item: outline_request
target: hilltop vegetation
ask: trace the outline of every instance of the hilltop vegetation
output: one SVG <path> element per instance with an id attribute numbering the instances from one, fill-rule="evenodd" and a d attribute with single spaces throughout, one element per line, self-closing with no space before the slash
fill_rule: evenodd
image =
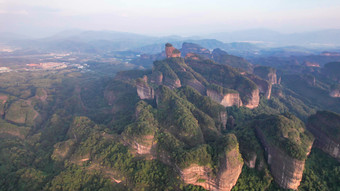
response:
<path id="1" fill-rule="evenodd" d="M 82 72 L 72 69 L 50 71 L 28 72 L 22 71 L 19 76 L 12 73 L 0 74 L 0 190 L 203 190 L 209 186 L 220 189 L 221 185 L 235 185 L 232 190 L 280 190 L 268 160 L 268 154 L 257 130 L 261 131 L 269 144 L 280 149 L 283 156 L 306 162 L 300 190 L 333 190 L 339 187 L 339 162 L 317 149 L 313 149 L 308 157 L 309 151 L 314 139 L 312 134 L 305 128 L 305 123 L 323 127 L 323 132 L 332 139 L 338 141 L 339 114 L 327 111 L 316 111 L 331 105 L 330 109 L 336 112 L 339 107 L 339 100 L 328 96 L 328 90 L 335 84 L 334 79 L 319 73 L 311 73 L 307 75 L 286 75 L 285 71 L 264 67 L 255 67 L 259 80 L 269 73 L 279 73 L 282 77 L 282 84 L 273 84 L 272 95 L 269 99 L 260 90 L 260 84 L 243 71 L 229 66 L 234 64 L 249 68 L 255 68 L 242 58 L 226 56 L 228 63 L 220 64 L 201 56 L 188 58 L 172 58 L 156 61 L 152 70 L 136 70 L 120 72 L 116 76 L 93 72 Z M 207 88 L 222 95 L 238 94 L 244 104 L 254 99 L 254 93 L 258 98 L 258 104 L 254 107 L 238 106 L 224 107 L 207 95 Z M 152 92 L 152 96 L 141 101 L 138 90 Z M 92 68 L 101 67 L 99 63 L 92 63 Z"/>

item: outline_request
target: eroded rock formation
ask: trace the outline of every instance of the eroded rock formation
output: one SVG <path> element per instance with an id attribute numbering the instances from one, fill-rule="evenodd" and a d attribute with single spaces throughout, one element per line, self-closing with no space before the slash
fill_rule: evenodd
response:
<path id="1" fill-rule="evenodd" d="M 272 84 L 270 83 L 266 80 L 264 80 L 256 76 L 249 74 L 246 76 L 249 77 L 257 86 L 259 88 L 259 92 L 264 94 L 264 96 L 266 99 L 270 99 L 271 96 Z"/>
<path id="2" fill-rule="evenodd" d="M 236 183 L 241 172 L 243 166 L 243 162 L 241 158 L 241 154 L 239 152 L 236 148 L 228 152 L 220 161 L 220 168 L 217 174 L 213 175 L 211 168 L 206 166 L 200 166 L 196 164 L 192 164 L 192 165 L 180 171 L 181 177 L 185 183 L 189 184 L 198 185 L 208 190 L 217 191 L 230 191 Z"/>
<path id="3" fill-rule="evenodd" d="M 258 88 L 254 90 L 251 93 L 249 100 L 247 102 L 243 102 L 244 105 L 242 106 L 244 106 L 251 109 L 258 107 L 260 99 L 259 93 L 259 89 Z"/>
<path id="4" fill-rule="evenodd" d="M 168 58 L 177 57 L 181 57 L 181 52 L 177 49 L 172 46 L 172 44 L 168 43 L 165 45 L 165 49 L 166 57 Z"/>
<path id="5" fill-rule="evenodd" d="M 308 120 L 307 129 L 314 135 L 315 139 L 314 146 L 321 149 L 322 150 L 339 161 L 340 161 L 340 133 L 339 135 L 340 129 L 340 115 L 332 112 L 324 111 L 318 111 L 316 114 L 311 116 Z"/>
<path id="6" fill-rule="evenodd" d="M 136 83 L 137 93 L 141 100 L 142 99 L 154 99 L 154 92 L 153 88 L 149 86 L 147 82 L 148 80 L 147 76 L 144 76 L 143 79 L 138 79 Z"/>
<path id="7" fill-rule="evenodd" d="M 277 80 L 276 69 L 270 67 L 264 66 L 259 66 L 255 68 L 254 69 L 254 74 L 268 81 L 272 84 L 277 84 L 278 82 Z"/>
<path id="8" fill-rule="evenodd" d="M 291 189 L 296 190 L 299 186 L 302 179 L 305 164 L 305 160 L 298 160 L 289 156 L 289 155 L 279 148 L 269 143 L 267 139 L 263 133 L 259 128 L 256 128 L 256 133 L 259 138 L 261 143 L 263 146 L 266 153 L 267 161 L 270 167 L 271 173 L 273 176 L 276 183 L 281 187 L 287 189 Z M 309 153 L 312 146 L 311 144 L 309 148 Z"/>
<path id="9" fill-rule="evenodd" d="M 234 94 L 234 92 L 223 94 L 219 93 L 214 90 L 210 89 L 207 89 L 207 96 L 211 98 L 213 100 L 219 103 L 225 107 L 237 106 L 238 107 L 242 106 L 242 102 L 240 98 L 239 93 L 235 92 Z"/>

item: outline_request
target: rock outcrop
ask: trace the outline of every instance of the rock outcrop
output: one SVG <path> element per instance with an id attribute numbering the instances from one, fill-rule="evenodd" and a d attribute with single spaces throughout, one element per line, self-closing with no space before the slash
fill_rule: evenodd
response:
<path id="1" fill-rule="evenodd" d="M 149 86 L 147 82 L 148 82 L 148 80 L 147 76 L 144 76 L 143 79 L 138 79 L 136 83 L 137 91 L 137 93 L 141 100 L 142 99 L 154 99 L 154 92 L 153 88 Z"/>
<path id="2" fill-rule="evenodd" d="M 264 116 L 254 123 L 256 134 L 264 149 L 266 154 L 266 158 L 275 181 L 280 187 L 287 189 L 292 189 L 296 190 L 299 186 L 302 179 L 305 163 L 305 161 L 310 152 L 314 139 L 310 132 L 305 129 L 304 123 L 294 116 L 290 114 L 286 114 L 284 115 L 271 115 L 266 117 Z"/>
<path id="3" fill-rule="evenodd" d="M 279 83 L 277 81 L 276 69 L 270 67 L 264 66 L 259 66 L 254 68 L 254 74 L 260 77 L 265 80 L 269 81 L 271 84 L 275 84 Z"/>
<path id="4" fill-rule="evenodd" d="M 302 179 L 303 172 L 304 170 L 305 160 L 300 160 L 294 159 L 286 154 L 280 149 L 269 144 L 262 132 L 258 129 L 256 129 L 257 134 L 260 140 L 260 141 L 264 148 L 266 153 L 267 161 L 270 167 L 271 173 L 273 175 L 274 179 L 279 186 L 286 189 L 291 189 L 296 190 L 299 186 Z"/>
<path id="5" fill-rule="evenodd" d="M 258 77 L 251 74 L 248 74 L 247 77 L 251 79 L 257 86 L 259 88 L 259 92 L 264 94 L 264 96 L 266 99 L 270 99 L 271 96 L 272 84 L 266 80 L 264 80 Z"/>
<path id="6" fill-rule="evenodd" d="M 242 106 L 242 102 L 240 98 L 239 93 L 235 91 L 229 93 L 223 94 L 220 93 L 212 89 L 210 89 L 208 88 L 206 92 L 207 96 L 211 98 L 213 100 L 217 102 L 225 107 L 237 106 L 238 107 Z"/>
<path id="7" fill-rule="evenodd" d="M 307 129 L 314 135 L 315 139 L 314 146 L 321 149 L 322 150 L 339 161 L 340 161 L 340 115 L 332 112 L 324 111 L 318 111 L 316 114 L 311 116 L 308 120 Z"/>
<path id="8" fill-rule="evenodd" d="M 216 175 L 213 173 L 211 168 L 207 166 L 200 166 L 196 164 L 193 164 L 186 168 L 180 171 L 181 177 L 183 181 L 187 184 L 191 184 L 201 186 L 207 190 L 218 191 L 230 191 L 236 183 L 241 172 L 242 171 L 243 163 L 239 150 L 235 148 L 228 152 L 226 152 L 225 156 L 220 159 L 220 167 Z"/>
<path id="9" fill-rule="evenodd" d="M 257 107 L 258 107 L 260 99 L 259 93 L 259 89 L 258 88 L 254 90 L 251 93 L 247 102 L 243 102 L 244 105 L 242 105 L 248 108 L 253 109 Z"/>
<path id="10" fill-rule="evenodd" d="M 165 49 L 166 57 L 168 58 L 177 57 L 181 57 L 181 52 L 177 49 L 172 46 L 172 44 L 168 43 L 165 45 Z"/>

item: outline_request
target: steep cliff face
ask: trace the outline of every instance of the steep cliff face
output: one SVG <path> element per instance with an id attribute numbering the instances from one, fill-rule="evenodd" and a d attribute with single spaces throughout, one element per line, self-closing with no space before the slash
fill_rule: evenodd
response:
<path id="1" fill-rule="evenodd" d="M 340 161 L 340 115 L 332 112 L 322 111 L 318 111 L 316 114 L 311 116 L 308 120 L 307 128 L 315 137 L 315 139 L 314 146 L 319 148 L 333 157 L 339 161 Z"/>
<path id="2" fill-rule="evenodd" d="M 186 64 L 190 67 L 196 72 L 203 76 L 210 84 L 214 84 L 228 89 L 235 90 L 238 92 L 244 106 L 251 108 L 257 107 L 259 103 L 259 90 L 256 84 L 248 78 L 241 74 L 231 67 L 226 65 L 217 64 L 210 60 L 199 59 L 201 60 L 186 59 Z"/>
<path id="3" fill-rule="evenodd" d="M 254 68 L 254 74 L 268 81 L 272 84 L 276 84 L 278 83 L 277 80 L 276 69 L 270 67 L 264 66 L 259 66 Z"/>
<path id="4" fill-rule="evenodd" d="M 260 138 L 261 143 L 263 146 L 266 152 L 267 156 L 267 161 L 270 167 L 270 169 L 275 181 L 280 185 L 280 187 L 287 189 L 292 189 L 296 190 L 300 184 L 302 178 L 305 162 L 305 160 L 300 160 L 294 159 L 286 154 L 281 150 L 280 149 L 269 144 L 265 137 L 259 129 L 256 129 L 258 137 Z"/>
<path id="5" fill-rule="evenodd" d="M 242 171 L 243 163 L 241 156 L 241 155 L 238 150 L 239 149 L 233 149 L 226 154 L 226 158 L 225 159 L 221 159 L 221 169 L 217 177 L 218 187 L 217 191 L 218 190 L 223 191 L 227 191 L 231 190 L 236 183 L 241 172 Z"/>
<path id="6" fill-rule="evenodd" d="M 216 181 L 213 177 L 210 176 L 211 173 L 212 175 L 212 169 L 208 167 L 204 166 L 200 166 L 196 164 L 194 164 L 180 171 L 182 180 L 187 184 L 191 184 L 201 186 L 206 189 L 209 190 L 217 190 L 218 188 Z"/>
<path id="7" fill-rule="evenodd" d="M 264 94 L 264 96 L 266 99 L 270 99 L 271 96 L 272 84 L 270 83 L 266 80 L 264 80 L 258 77 L 251 74 L 248 74 L 247 77 L 251 79 L 257 86 L 259 88 L 259 92 Z"/>
<path id="8" fill-rule="evenodd" d="M 312 135 L 305 128 L 303 122 L 292 115 L 288 114 L 283 115 L 271 115 L 258 120 L 254 124 L 256 134 L 260 141 L 265 151 L 268 164 L 275 181 L 283 188 L 296 190 L 300 184 L 304 170 L 305 160 L 310 152 L 314 139 Z"/>
<path id="9" fill-rule="evenodd" d="M 142 99 L 154 99 L 154 92 L 153 88 L 149 86 L 147 82 L 148 82 L 148 80 L 147 76 L 144 76 L 143 79 L 138 79 L 136 83 L 137 93 L 141 100 Z"/>
<path id="10" fill-rule="evenodd" d="M 254 89 L 256 90 L 253 90 L 249 96 L 249 99 L 245 102 L 243 102 L 245 107 L 252 109 L 258 107 L 260 99 L 259 93 L 259 89 Z"/>
<path id="11" fill-rule="evenodd" d="M 180 57 L 181 56 L 181 52 L 177 49 L 172 46 L 172 44 L 168 43 L 165 45 L 165 50 L 166 56 L 167 58 L 171 58 Z"/>
<path id="12" fill-rule="evenodd" d="M 217 174 L 214 174 L 212 170 L 209 166 L 201 166 L 197 164 L 193 164 L 188 167 L 184 169 L 180 170 L 181 177 L 183 181 L 187 184 L 199 185 L 208 190 L 217 191 L 230 191 L 236 183 L 241 172 L 242 171 L 243 163 L 241 156 L 238 150 L 238 148 L 234 148 L 226 153 L 220 160 L 220 166 L 218 170 Z"/>
<path id="13" fill-rule="evenodd" d="M 176 73 L 173 65 L 179 58 L 168 58 L 168 59 L 161 61 L 155 61 L 154 64 L 153 70 L 151 76 L 151 82 L 153 82 L 157 85 L 163 85 L 167 86 L 172 89 L 178 88 L 182 86 L 181 82 L 178 75 Z"/>
<path id="14" fill-rule="evenodd" d="M 238 92 L 229 92 L 231 93 L 222 94 L 212 89 L 207 89 L 207 93 L 206 91 L 207 96 L 211 98 L 211 99 L 224 106 L 225 107 L 237 106 L 238 107 L 242 106 L 242 102 L 241 100 Z"/>

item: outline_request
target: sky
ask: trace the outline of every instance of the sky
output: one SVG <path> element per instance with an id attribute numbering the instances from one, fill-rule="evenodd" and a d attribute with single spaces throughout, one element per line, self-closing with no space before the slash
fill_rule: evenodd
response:
<path id="1" fill-rule="evenodd" d="M 252 29 L 268 29 L 285 33 L 290 33 L 330 29 L 340 29 L 340 0 L 169 0 L 165 1 L 161 0 L 0 0 L 0 32 L 10 32 L 37 37 L 47 36 L 65 30 L 81 29 L 82 30 L 109 30 L 127 32 L 151 35 L 178 35 L 187 36 Z"/>

